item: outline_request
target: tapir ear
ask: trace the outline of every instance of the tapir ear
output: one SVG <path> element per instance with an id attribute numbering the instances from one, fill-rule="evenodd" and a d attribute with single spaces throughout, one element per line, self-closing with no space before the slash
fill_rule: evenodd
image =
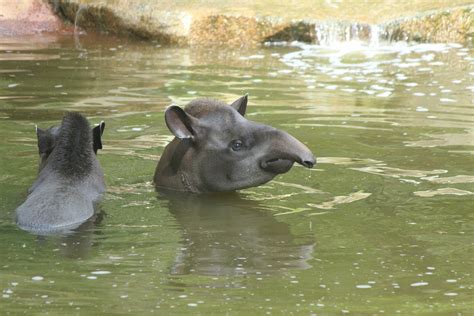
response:
<path id="1" fill-rule="evenodd" d="M 196 128 L 197 123 L 197 119 L 188 114 L 181 108 L 177 106 L 172 105 L 167 108 L 165 112 L 165 120 L 166 124 L 169 129 L 177 138 L 182 139 L 193 139 L 195 135 L 195 129 L 193 128 L 193 124 Z"/>
<path id="2" fill-rule="evenodd" d="M 92 130 L 93 140 L 93 150 L 96 155 L 98 150 L 103 148 L 102 145 L 101 137 L 104 131 L 105 127 L 105 122 L 103 121 L 101 121 L 101 123 L 93 128 Z"/>
<path id="3" fill-rule="evenodd" d="M 36 126 L 35 128 L 38 141 L 38 145 L 39 153 L 42 154 L 47 154 L 49 155 L 54 147 L 54 143 L 55 143 L 54 137 L 51 133 L 46 130 L 41 129 Z"/>
<path id="4" fill-rule="evenodd" d="M 243 116 L 244 116 L 246 111 L 248 98 L 248 95 L 246 94 L 235 101 L 230 105 L 236 110 Z"/>

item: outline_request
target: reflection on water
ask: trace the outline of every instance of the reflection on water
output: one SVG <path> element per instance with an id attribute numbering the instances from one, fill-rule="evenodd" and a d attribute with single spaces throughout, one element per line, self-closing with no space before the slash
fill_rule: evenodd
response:
<path id="1" fill-rule="evenodd" d="M 106 214 L 103 210 L 98 210 L 94 216 L 82 224 L 77 228 L 71 231 L 58 234 L 53 234 L 41 236 L 37 236 L 37 241 L 39 248 L 43 247 L 47 248 L 49 243 L 51 242 L 56 245 L 57 248 L 60 255 L 66 258 L 73 259 L 84 259 L 88 257 L 91 247 L 98 246 L 97 240 L 93 236 L 101 234 L 99 227 Z"/>
<path id="2" fill-rule="evenodd" d="M 30 313 L 31 309 L 52 314 L 134 313 L 139 314 L 262 314 L 266 313 L 301 314 L 409 314 L 468 315 L 474 310 L 472 261 L 473 141 L 473 118 L 474 64 L 473 49 L 454 44 L 348 43 L 337 48 L 301 44 L 245 50 L 162 47 L 153 43 L 138 43 L 108 37 L 78 36 L 77 41 L 69 37 L 0 38 L 0 239 L 0 310 L 5 313 Z M 230 102 L 243 93 L 250 93 L 247 118 L 283 129 L 304 142 L 319 158 L 317 167 L 309 170 L 295 166 L 291 171 L 260 187 L 225 196 L 156 196 L 151 180 L 157 162 L 171 136 L 163 120 L 163 110 L 171 103 L 182 105 L 197 97 L 212 97 Z M 106 175 L 108 191 L 101 205 L 108 213 L 99 225 L 89 222 L 71 235 L 38 238 L 14 227 L 14 210 L 23 202 L 37 172 L 37 151 L 34 125 L 49 126 L 61 119 L 65 110 L 82 111 L 92 122 L 107 121 L 103 150 L 98 157 Z"/>
<path id="3" fill-rule="evenodd" d="M 260 208 L 259 202 L 247 199 L 237 194 L 200 196 L 177 194 L 172 196 L 161 194 L 158 198 L 168 202 L 168 207 L 183 231 L 183 244 L 178 254 L 171 270 L 173 274 L 187 274 L 192 273 L 208 275 L 245 275 L 249 273 L 255 273 L 266 274 L 271 272 L 292 269 L 306 269 L 310 267 L 308 260 L 312 258 L 314 243 L 306 241 L 303 245 L 292 234 L 288 224 L 278 221 L 268 212 Z"/>

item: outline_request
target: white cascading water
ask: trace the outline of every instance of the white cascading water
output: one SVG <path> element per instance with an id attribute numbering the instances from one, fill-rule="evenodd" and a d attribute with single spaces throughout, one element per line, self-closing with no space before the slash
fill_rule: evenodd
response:
<path id="1" fill-rule="evenodd" d="M 339 46 L 344 43 L 353 43 L 366 44 L 372 47 L 378 46 L 380 42 L 381 32 L 380 26 L 354 23 L 355 24 L 331 22 L 327 22 L 315 25 L 316 42 L 319 46 L 330 47 Z"/>

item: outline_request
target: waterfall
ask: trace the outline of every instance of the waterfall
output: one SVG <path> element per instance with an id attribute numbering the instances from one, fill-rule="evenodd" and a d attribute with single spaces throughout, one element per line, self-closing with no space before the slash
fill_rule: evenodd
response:
<path id="1" fill-rule="evenodd" d="M 79 39 L 80 32 L 78 30 L 78 23 L 81 11 L 82 11 L 87 7 L 83 4 L 81 4 L 76 12 L 74 22 L 74 39 L 75 45 L 77 50 L 83 51 L 83 49 Z"/>
<path id="2" fill-rule="evenodd" d="M 370 37 L 369 46 L 374 47 L 378 47 L 380 42 L 380 27 L 377 25 L 370 25 Z"/>
<path id="3" fill-rule="evenodd" d="M 315 41 L 318 45 L 327 47 L 338 46 L 342 44 L 355 42 L 365 44 L 371 47 L 376 47 L 379 45 L 381 37 L 381 27 L 377 25 L 372 25 L 359 23 L 337 22 L 324 22 L 315 25 Z"/>
<path id="4" fill-rule="evenodd" d="M 79 32 L 78 31 L 78 23 L 81 11 L 83 11 L 86 7 L 84 4 L 80 4 L 77 11 L 76 12 L 74 22 L 74 35 L 75 37 L 78 36 Z"/>

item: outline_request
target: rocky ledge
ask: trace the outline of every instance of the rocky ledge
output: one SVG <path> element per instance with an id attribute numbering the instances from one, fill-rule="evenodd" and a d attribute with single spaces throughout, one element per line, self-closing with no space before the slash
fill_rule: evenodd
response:
<path id="1" fill-rule="evenodd" d="M 168 0 L 155 1 L 151 0 L 46 0 L 59 17 L 78 28 L 88 31 L 128 36 L 157 41 L 163 44 L 196 45 L 257 46 L 267 42 L 296 41 L 319 43 L 355 39 L 368 41 L 379 40 L 430 42 L 457 42 L 471 47 L 474 43 L 474 5 L 465 5 L 470 1 L 458 0 L 450 0 L 451 8 L 426 0 L 413 0 L 413 5 L 394 4 L 390 6 L 374 3 L 368 12 L 365 6 L 354 7 L 349 0 L 339 0 L 340 8 L 327 1 L 323 4 L 314 5 L 314 1 L 301 0 L 296 4 L 288 4 L 272 0 L 262 0 L 255 2 L 248 0 L 241 0 L 238 7 L 219 0 L 209 1 L 191 1 L 187 3 Z"/>
<path id="2" fill-rule="evenodd" d="M 67 30 L 59 17 L 58 17 L 52 12 L 51 7 L 47 2 L 40 0 L 0 0 L 0 36 L 16 36 L 29 35 L 46 32 L 48 33 L 55 32 L 61 32 Z"/>

